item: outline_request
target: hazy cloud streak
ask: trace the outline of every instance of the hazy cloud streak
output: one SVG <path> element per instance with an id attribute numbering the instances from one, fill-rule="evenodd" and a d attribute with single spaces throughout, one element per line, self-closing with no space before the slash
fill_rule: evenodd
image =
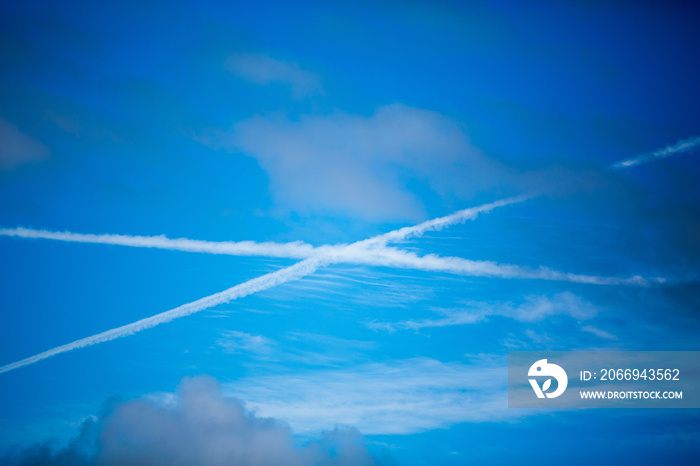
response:
<path id="1" fill-rule="evenodd" d="M 24 163 L 35 162 L 48 158 L 51 153 L 49 149 L 40 142 L 23 133 L 14 125 L 0 118 L 0 170 L 11 170 Z"/>
<path id="2" fill-rule="evenodd" d="M 515 419 L 526 413 L 521 410 L 509 410 L 505 401 L 507 382 L 507 369 L 502 356 L 484 355 L 467 363 L 447 363 L 427 358 L 421 358 L 364 364 L 342 369 L 335 368 L 313 369 L 295 372 L 293 376 L 287 374 L 259 376 L 254 379 L 244 379 L 225 385 L 226 393 L 246 400 L 249 406 L 262 415 L 285 419 L 297 432 L 310 433 L 326 430 L 337 424 L 352 425 L 367 434 L 385 435 L 410 434 L 438 428 L 445 428 L 460 422 L 489 422 Z"/>
<path id="3" fill-rule="evenodd" d="M 586 320 L 592 318 L 599 311 L 596 307 L 570 292 L 562 292 L 551 297 L 545 296 L 530 296 L 517 306 L 510 302 L 502 303 L 466 302 L 464 308 L 456 309 L 439 309 L 440 318 L 432 318 L 420 320 L 409 320 L 398 322 L 370 322 L 367 326 L 374 330 L 385 330 L 391 332 L 400 329 L 408 329 L 418 331 L 424 328 L 436 328 L 472 324 L 481 322 L 492 316 L 499 316 L 509 318 L 521 322 L 539 322 L 553 315 L 567 315 L 579 320 Z M 582 329 L 588 331 L 586 327 Z"/>
<path id="4" fill-rule="evenodd" d="M 301 69 L 298 64 L 277 60 L 268 56 L 259 54 L 237 54 L 230 57 L 226 63 L 228 69 L 242 79 L 261 85 L 268 85 L 272 83 L 284 83 L 289 85 L 295 98 L 300 98 L 315 94 L 323 94 L 323 90 L 319 76 L 311 72 Z"/>

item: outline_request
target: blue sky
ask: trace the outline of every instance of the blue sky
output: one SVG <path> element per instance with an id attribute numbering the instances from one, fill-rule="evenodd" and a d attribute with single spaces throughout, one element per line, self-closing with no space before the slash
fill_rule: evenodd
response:
<path id="1" fill-rule="evenodd" d="M 700 173 L 699 8 L 691 4 L 646 2 L 211 2 L 205 4 L 146 2 L 2 2 L 0 18 L 0 294 L 0 365 L 5 366 L 59 346 L 153 316 L 292 265 L 317 252 L 338 254 L 307 275 L 142 331 L 0 373 L 0 455 L 7 463 L 22 457 L 58 462 L 62 458 L 119 461 L 148 453 L 162 459 L 158 443 L 192 444 L 177 452 L 184 465 L 193 458 L 214 464 L 220 459 L 206 456 L 220 439 L 253 438 L 246 455 L 266 454 L 275 444 L 290 464 L 342 460 L 355 464 L 541 463 L 541 442 L 549 441 L 549 460 L 585 465 L 590 462 L 691 463 L 699 459 L 700 418 L 695 410 L 524 411 L 507 409 L 506 352 L 516 350 L 699 350 Z M 244 255 L 185 252 L 155 239 L 162 249 L 8 236 L 17 227 L 41 231 L 113 235 L 184 238 L 213 242 L 200 247 L 222 252 L 221 242 L 250 241 Z M 368 249 L 321 249 L 327 245 L 345 245 L 514 196 L 529 198 Z M 186 436 L 193 416 L 207 414 L 199 402 L 229 416 L 212 437 Z M 154 450 L 119 451 L 124 434 Z M 240 432 L 226 427 L 241 417 Z"/>

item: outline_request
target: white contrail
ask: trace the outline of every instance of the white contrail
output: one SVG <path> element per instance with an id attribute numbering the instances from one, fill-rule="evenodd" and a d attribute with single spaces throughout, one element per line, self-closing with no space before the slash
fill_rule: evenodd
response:
<path id="1" fill-rule="evenodd" d="M 643 154 L 614 164 L 613 168 L 617 169 L 630 167 L 642 163 L 658 158 L 663 158 L 684 152 L 686 152 L 700 147 L 700 137 L 696 136 L 688 139 L 678 141 L 674 144 L 647 154 Z"/>
<path id="2" fill-rule="evenodd" d="M 226 290 L 147 318 L 57 347 L 19 361 L 0 367 L 0 374 L 15 369 L 32 364 L 62 353 L 127 336 L 170 321 L 276 286 L 312 273 L 320 266 L 332 262 L 334 258 L 330 251 L 336 252 L 343 249 L 350 249 L 362 242 L 357 242 L 340 248 L 334 246 L 324 254 L 319 254 L 291 266 L 242 283 Z M 179 241 L 160 237 L 160 242 L 154 241 L 154 237 L 126 237 L 115 235 L 79 235 L 71 233 L 33 232 L 44 235 L 36 237 L 68 241 L 99 242 L 108 241 L 112 244 L 137 245 L 144 247 L 159 247 L 154 244 L 166 245 L 170 241 Z M 182 242 L 193 248 L 197 242 L 192 243 Z M 406 235 L 412 234 L 410 229 L 403 229 Z M 137 242 L 131 242 L 135 238 L 139 238 Z M 401 234 L 394 237 L 400 240 Z M 200 243 L 198 247 L 205 246 Z M 375 238 L 370 238 L 370 242 Z"/>
<path id="3" fill-rule="evenodd" d="M 522 279 L 534 279 L 554 281 L 562 281 L 598 285 L 621 285 L 644 286 L 648 285 L 650 280 L 637 276 L 627 278 L 596 276 L 563 272 L 544 267 L 532 268 L 509 264 L 504 264 L 492 261 L 477 261 L 456 257 L 447 257 L 431 254 L 420 256 L 412 252 L 384 246 L 373 248 L 362 247 L 357 243 L 326 256 L 329 263 L 347 263 L 410 269 L 457 274 L 471 276 Z M 663 278 L 651 280 L 657 282 L 663 282 Z"/>
<path id="4" fill-rule="evenodd" d="M 529 199 L 529 196 L 518 196 L 486 204 L 476 207 L 464 209 L 456 212 L 450 215 L 426 221 L 414 226 L 403 228 L 359 242 L 364 245 L 385 244 L 393 242 L 400 241 L 413 236 L 419 236 L 428 231 L 435 231 L 440 230 L 448 226 L 466 222 L 468 220 L 474 219 L 481 213 L 488 213 L 497 208 L 523 202 Z"/>
<path id="5" fill-rule="evenodd" d="M 308 259 L 291 266 L 250 280 L 223 291 L 159 314 L 116 328 L 60 346 L 25 359 L 0 367 L 0 373 L 26 366 L 62 353 L 127 336 L 141 331 L 227 302 L 297 279 L 314 272 L 320 264 L 320 259 Z"/>
<path id="6" fill-rule="evenodd" d="M 172 239 L 162 235 L 158 236 L 135 236 L 108 234 L 87 234 L 67 232 L 58 232 L 17 227 L 9 229 L 0 229 L 0 236 L 55 240 L 69 242 L 103 244 L 194 252 L 242 256 L 260 256 L 301 259 L 310 257 L 313 253 L 314 247 L 301 241 L 286 243 L 244 241 L 236 242 L 218 242 L 187 239 L 186 238 Z"/>
<path id="7" fill-rule="evenodd" d="M 102 244 L 241 256 L 258 256 L 301 259 L 317 257 L 336 263 L 347 263 L 393 267 L 488 277 L 540 279 L 598 284 L 644 284 L 645 280 L 639 277 L 626 279 L 571 274 L 554 271 L 544 268 L 534 269 L 489 261 L 476 261 L 454 257 L 442 257 L 431 254 L 425 256 L 386 247 L 388 243 L 400 241 L 412 236 L 419 236 L 428 231 L 434 231 L 475 218 L 482 213 L 488 213 L 494 209 L 525 201 L 528 197 L 520 196 L 461 210 L 450 215 L 426 221 L 414 226 L 401 228 L 388 233 L 351 244 L 326 245 L 315 248 L 307 243 L 299 242 L 284 243 L 243 241 L 239 242 L 214 242 L 182 238 L 172 239 L 162 236 L 132 236 L 108 234 L 87 234 L 28 229 L 20 227 L 12 229 L 0 229 L 0 236 L 46 239 L 71 242 Z"/>
<path id="8" fill-rule="evenodd" d="M 238 256 L 258 256 L 282 258 L 303 259 L 318 255 L 319 251 L 311 245 L 300 241 L 285 243 L 244 241 L 236 242 L 231 241 L 219 242 L 182 238 L 172 239 L 163 235 L 155 236 L 135 236 L 111 234 L 87 234 L 68 232 L 58 232 L 18 227 L 14 228 L 0 228 L 0 236 L 55 240 L 69 242 L 116 245 L 132 247 L 150 248 Z M 524 201 L 528 197 L 521 196 L 462 210 L 447 216 L 427 221 L 415 226 L 403 228 L 356 243 L 367 246 L 385 244 L 412 236 L 417 236 L 429 230 L 438 230 L 444 227 L 476 218 L 480 213 L 486 213 L 496 208 Z M 343 250 L 348 245 L 337 245 L 335 246 L 321 246 L 325 256 L 335 250 Z"/>
<path id="9" fill-rule="evenodd" d="M 347 245 L 316 247 L 312 256 L 296 264 L 245 282 L 218 293 L 141 320 L 63 345 L 22 360 L 0 367 L 2 373 L 37 362 L 62 353 L 127 336 L 164 323 L 303 277 L 314 272 L 318 267 L 334 263 L 344 262 L 416 269 L 430 271 L 438 271 L 477 276 L 558 280 L 595 284 L 646 284 L 646 280 L 640 277 L 626 279 L 569 274 L 544 268 L 534 269 L 486 261 L 474 261 L 453 257 L 442 257 L 435 255 L 418 256 L 414 253 L 384 246 L 387 241 L 399 241 L 407 237 L 461 222 L 497 207 L 520 201 L 513 199 L 461 211 L 452 215 L 422 223 L 414 227 L 403 228 L 389 233 Z M 114 239 L 114 235 L 81 235 L 89 237 L 107 237 Z"/>

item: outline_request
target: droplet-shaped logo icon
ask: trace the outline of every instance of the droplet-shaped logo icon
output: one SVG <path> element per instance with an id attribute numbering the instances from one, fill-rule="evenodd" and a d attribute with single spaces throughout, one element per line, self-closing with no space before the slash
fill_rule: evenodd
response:
<path id="1" fill-rule="evenodd" d="M 537 379 L 528 379 L 538 398 L 555 398 L 564 393 L 568 384 L 568 378 L 566 373 L 563 368 L 555 364 L 548 363 L 546 358 L 535 362 L 530 368 L 528 372 L 528 377 L 541 377 L 545 376 L 550 378 L 546 379 L 540 388 Z M 550 393 L 546 392 L 551 388 L 552 376 L 557 382 L 557 389 Z"/>

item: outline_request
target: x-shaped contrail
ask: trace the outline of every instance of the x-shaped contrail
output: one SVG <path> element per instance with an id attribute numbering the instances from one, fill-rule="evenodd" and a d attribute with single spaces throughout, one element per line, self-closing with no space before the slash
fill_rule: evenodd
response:
<path id="1" fill-rule="evenodd" d="M 555 280 L 597 284 L 647 284 L 643 277 L 624 278 L 591 276 L 566 273 L 543 268 L 534 269 L 486 261 L 475 261 L 454 257 L 442 257 L 432 254 L 421 256 L 399 249 L 387 247 L 388 244 L 469 220 L 497 208 L 521 202 L 528 198 L 523 196 L 503 200 L 473 208 L 463 210 L 410 227 L 406 227 L 351 244 L 315 247 L 299 242 L 282 244 L 277 243 L 233 242 L 216 243 L 186 239 L 169 239 L 163 236 L 151 237 L 79 234 L 67 232 L 54 232 L 21 228 L 9 229 L 0 229 L 0 235 L 20 237 L 49 239 L 74 242 L 123 245 L 231 255 L 253 255 L 294 258 L 304 258 L 301 262 L 247 281 L 223 291 L 147 318 L 57 347 L 19 361 L 0 367 L 0 373 L 26 366 L 59 354 L 126 336 L 221 304 L 301 278 L 314 272 L 320 267 L 336 263 L 347 263 L 379 265 L 482 276 Z"/>

